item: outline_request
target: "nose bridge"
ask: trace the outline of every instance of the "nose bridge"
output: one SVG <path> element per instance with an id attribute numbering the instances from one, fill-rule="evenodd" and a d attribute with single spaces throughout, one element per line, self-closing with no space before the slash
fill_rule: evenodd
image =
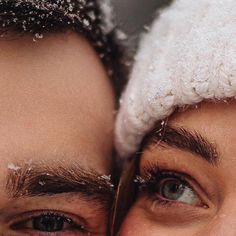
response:
<path id="1" fill-rule="evenodd" d="M 201 235 L 212 236 L 236 236 L 236 200 L 234 200 L 235 202 L 235 204 L 228 206 L 226 210 L 225 208 L 224 211 L 220 211 L 214 218 L 207 226 L 204 231 Z"/>

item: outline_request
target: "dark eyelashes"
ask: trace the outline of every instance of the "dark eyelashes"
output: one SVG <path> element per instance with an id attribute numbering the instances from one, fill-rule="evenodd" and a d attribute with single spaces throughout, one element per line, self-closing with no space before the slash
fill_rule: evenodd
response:
<path id="1" fill-rule="evenodd" d="M 160 206 L 167 208 L 174 206 L 179 206 L 184 204 L 185 205 L 207 209 L 209 208 L 205 198 L 202 198 L 205 192 L 204 190 L 202 191 L 199 189 L 203 189 L 195 179 L 185 173 L 178 172 L 172 170 L 162 169 L 155 165 L 150 165 L 144 169 L 141 176 L 136 176 L 135 183 L 136 183 L 138 196 L 146 198 L 150 202 L 152 202 L 154 208 Z M 192 193 L 190 195 L 186 195 L 187 199 L 185 198 L 181 199 L 181 197 L 185 191 Z M 168 185 L 169 181 L 173 181 L 173 183 L 177 185 Z M 167 190 L 167 192 L 164 191 Z"/>
<path id="2" fill-rule="evenodd" d="M 44 217 L 46 216 L 51 217 L 55 217 L 63 219 L 63 222 L 70 224 L 71 226 L 78 230 L 82 231 L 86 231 L 84 222 L 77 222 L 79 221 L 73 218 L 75 217 L 71 216 L 68 216 L 68 215 L 61 212 L 49 210 L 44 210 L 40 211 L 32 212 L 28 214 L 26 214 L 26 213 L 19 217 L 19 219 L 15 219 L 10 225 L 11 229 L 15 230 L 19 230 L 23 228 L 25 223 L 39 217 Z"/>
<path id="3" fill-rule="evenodd" d="M 186 174 L 178 172 L 172 170 L 162 169 L 155 165 L 151 165 L 151 164 L 143 170 L 143 174 L 141 175 L 137 175 L 134 181 L 135 182 L 137 187 L 138 187 L 139 192 L 147 192 L 151 194 L 155 192 L 155 188 L 158 183 L 162 180 L 166 178 L 175 178 L 182 181 L 184 183 L 189 186 L 187 179 L 188 177 Z"/>
<path id="4" fill-rule="evenodd" d="M 140 194 L 145 196 L 150 200 L 151 200 L 153 204 L 164 207 L 165 208 L 172 207 L 175 203 L 175 201 L 163 198 L 159 195 L 158 189 L 160 185 L 159 185 L 162 181 L 163 180 L 170 178 L 171 179 L 175 179 L 181 181 L 185 186 L 189 186 L 190 189 L 195 189 L 189 184 L 188 180 L 188 176 L 186 174 L 178 172 L 172 170 L 162 169 L 155 165 L 150 165 L 143 170 L 143 173 L 140 177 L 140 175 L 136 176 L 135 180 L 133 181 L 136 183 L 136 187 L 139 195 Z"/>

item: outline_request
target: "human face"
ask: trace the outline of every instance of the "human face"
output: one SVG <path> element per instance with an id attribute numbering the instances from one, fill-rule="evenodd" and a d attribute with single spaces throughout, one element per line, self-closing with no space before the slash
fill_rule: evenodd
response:
<path id="1" fill-rule="evenodd" d="M 0 129 L 1 133 L 0 142 L 1 163 L 0 168 L 0 234 L 6 236 L 22 235 L 59 236 L 76 235 L 106 235 L 108 207 L 113 195 L 112 188 L 106 175 L 110 174 L 111 169 L 114 98 L 111 85 L 99 58 L 86 40 L 74 33 L 69 32 L 44 35 L 44 39 L 33 42 L 32 37 L 26 36 L 12 40 L 0 40 L 0 47 Z"/>
<path id="2" fill-rule="evenodd" d="M 185 235 L 192 236 L 208 235 L 213 236 L 219 235 L 236 236 L 236 146 L 235 142 L 236 136 L 236 102 L 232 101 L 227 103 L 204 103 L 195 108 L 182 112 L 178 112 L 170 118 L 166 125 L 158 127 L 155 131 L 151 132 L 149 136 L 140 158 L 139 170 L 142 180 L 140 184 L 139 196 L 127 216 L 122 226 L 120 235 L 124 236 L 135 235 L 150 236 L 154 235 L 167 236 L 181 236 Z"/>

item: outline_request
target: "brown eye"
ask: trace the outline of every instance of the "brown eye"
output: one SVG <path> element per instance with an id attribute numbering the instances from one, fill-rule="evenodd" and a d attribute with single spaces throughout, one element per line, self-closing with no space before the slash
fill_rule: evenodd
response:
<path id="1" fill-rule="evenodd" d="M 41 216 L 35 217 L 28 222 L 26 224 L 27 228 L 31 228 L 34 230 L 45 232 L 53 232 L 62 231 L 71 227 L 72 226 L 73 228 L 73 222 L 72 220 L 61 216 L 51 215 L 43 215 Z"/>
<path id="2" fill-rule="evenodd" d="M 49 212 L 51 213 L 39 213 L 36 215 L 30 216 L 30 217 L 15 223 L 11 226 L 12 229 L 18 231 L 22 231 L 26 230 L 33 233 L 34 232 L 40 232 L 48 235 L 48 233 L 57 233 L 57 235 L 60 233 L 66 236 L 66 232 L 75 232 L 80 233 L 77 235 L 84 235 L 84 233 L 86 233 L 85 227 L 81 224 L 79 224 L 75 223 L 72 219 L 65 216 L 61 214 L 55 213 Z"/>

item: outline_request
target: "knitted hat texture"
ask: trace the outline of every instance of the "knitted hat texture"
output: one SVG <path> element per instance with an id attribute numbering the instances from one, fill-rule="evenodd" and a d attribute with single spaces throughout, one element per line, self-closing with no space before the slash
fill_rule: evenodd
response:
<path id="1" fill-rule="evenodd" d="M 199 103 L 204 100 L 218 100 L 236 97 L 236 0 L 177 0 L 167 9 L 162 11 L 154 22 L 149 32 L 144 35 L 137 53 L 135 63 L 131 75 L 130 80 L 121 100 L 121 107 L 118 115 L 116 127 L 116 146 L 121 156 L 126 157 L 132 154 L 137 150 L 140 143 L 145 134 L 152 128 L 156 122 L 169 116 L 173 112 L 175 108 Z"/>

